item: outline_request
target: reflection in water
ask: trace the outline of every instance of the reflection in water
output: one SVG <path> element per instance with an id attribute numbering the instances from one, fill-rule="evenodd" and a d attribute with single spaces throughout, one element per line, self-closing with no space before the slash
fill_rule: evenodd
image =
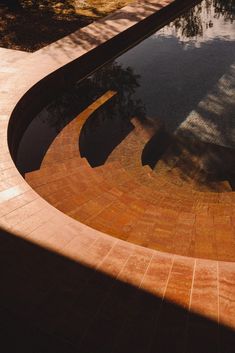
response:
<path id="1" fill-rule="evenodd" d="M 51 103 L 46 109 L 49 114 L 45 120 L 48 125 L 57 130 L 57 132 L 61 131 L 68 122 L 68 118 L 70 120 L 76 116 L 90 104 L 107 91 L 110 90 L 118 92 L 119 98 L 119 105 L 118 107 L 119 117 L 127 114 L 126 110 L 129 110 L 136 114 L 140 115 L 144 113 L 143 108 L 140 104 L 140 100 L 134 99 L 133 94 L 139 86 L 139 75 L 135 74 L 132 68 L 129 67 L 125 68 L 116 62 L 114 62 L 101 69 L 81 82 L 79 82 L 73 87 L 56 100 Z"/>
<path id="2" fill-rule="evenodd" d="M 115 147 L 133 128 L 132 124 L 129 121 L 131 114 L 140 117 L 145 116 L 144 107 L 140 99 L 134 97 L 134 93 L 138 87 L 139 76 L 135 74 L 130 67 L 125 68 L 116 62 L 113 62 L 74 86 L 47 106 L 43 110 L 31 123 L 27 129 L 22 139 L 18 150 L 17 165 L 22 174 L 39 169 L 44 156 L 55 137 L 63 130 L 63 128 L 93 102 L 95 101 L 107 91 L 112 90 L 118 93 L 116 104 L 111 103 L 107 105 L 105 109 L 99 108 L 95 116 L 95 120 L 89 119 L 82 130 L 79 143 L 81 155 L 87 158 L 92 166 L 96 166 L 104 163 L 108 156 Z M 111 138 L 110 129 L 115 126 L 114 133 Z"/>
<path id="3" fill-rule="evenodd" d="M 100 85 L 104 90 L 111 89 L 118 92 L 117 96 L 102 108 L 87 121 L 82 128 L 79 140 L 79 148 L 81 156 L 87 159 L 91 166 L 95 167 L 104 164 L 108 157 L 118 144 L 133 130 L 133 126 L 129 120 L 134 116 L 143 117 L 145 113 L 140 99 L 134 97 L 134 93 L 139 86 L 139 76 L 134 74 L 132 69 L 128 66 L 125 70 L 121 65 L 116 62 L 114 62 L 103 69 L 99 71 L 90 78 L 93 86 Z"/>
<path id="4" fill-rule="evenodd" d="M 204 33 L 208 28 L 212 28 L 217 22 L 219 20 L 233 22 L 235 18 L 235 0 L 205 0 L 200 3 L 178 18 L 169 26 L 172 29 L 174 29 L 180 39 L 183 39 L 197 37 L 202 37 Z"/>
<path id="5" fill-rule="evenodd" d="M 225 20 L 233 21 L 235 17 L 235 1 L 233 0 L 214 0 L 213 3 L 213 4 L 215 8 L 216 17 L 224 16 Z"/>
<path id="6" fill-rule="evenodd" d="M 228 71 L 199 103 L 196 109 L 192 111 L 182 123 L 176 131 L 175 136 L 184 141 L 182 151 L 188 150 L 193 146 L 193 152 L 188 156 L 197 156 L 198 161 L 193 164 L 192 168 L 184 168 L 184 175 L 189 175 L 190 169 L 196 171 L 197 169 L 197 177 L 200 181 L 217 180 L 228 180 L 234 189 L 235 173 L 235 121 L 234 117 L 235 107 L 235 65 L 231 65 Z"/>
<path id="7" fill-rule="evenodd" d="M 92 115 L 83 127 L 79 141 L 79 146 L 82 156 L 86 157 L 93 167 L 105 162 L 114 149 L 134 128 L 129 119 L 138 117 L 144 130 L 149 130 L 149 139 L 142 153 L 142 164 L 148 164 L 157 171 L 177 171 L 181 178 L 195 179 L 201 183 L 213 183 L 217 180 L 229 180 L 233 186 L 234 175 L 235 121 L 234 117 L 235 105 L 235 8 L 234 0 L 204 0 L 179 18 L 144 41 L 72 88 L 44 109 L 30 125 L 22 141 L 18 156 L 18 164 L 23 172 L 38 168 L 45 152 L 59 131 L 90 104 L 108 90 L 118 91 L 117 95 L 109 104 L 102 107 Z M 29 144 L 40 146 L 37 150 L 28 148 Z M 42 133 L 38 134 L 39 128 Z"/>
<path id="8" fill-rule="evenodd" d="M 192 178 L 201 183 L 212 183 L 216 180 L 228 180 L 234 188 L 235 173 L 234 169 L 235 161 L 234 151 L 235 145 L 235 121 L 234 117 L 235 105 L 235 73 L 234 69 L 235 57 L 235 25 L 233 21 L 234 9 L 232 2 L 230 4 L 220 1 L 203 1 L 171 24 L 161 30 L 137 47 L 119 59 L 124 64 L 135 68 L 135 72 L 141 74 L 140 88 L 136 91 L 136 95 L 140 96 L 146 107 L 146 121 L 153 124 L 152 137 L 143 150 L 142 157 L 143 164 L 148 164 L 158 172 L 167 171 L 177 171 L 182 178 Z M 154 129 L 154 121 L 162 121 L 161 127 Z M 146 52 L 151 54 L 150 58 L 146 56 Z M 230 13 L 230 21 L 227 20 Z"/>

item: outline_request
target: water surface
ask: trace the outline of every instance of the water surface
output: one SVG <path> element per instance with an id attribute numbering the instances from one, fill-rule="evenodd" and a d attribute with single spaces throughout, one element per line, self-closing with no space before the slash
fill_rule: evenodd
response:
<path id="1" fill-rule="evenodd" d="M 233 185 L 234 175 L 235 120 L 235 1 L 212 0 L 203 0 L 202 2 L 121 56 L 81 82 L 76 84 L 50 104 L 32 121 L 22 139 L 19 149 L 17 163 L 22 173 L 39 168 L 44 155 L 53 140 L 66 124 L 73 119 L 85 108 L 108 90 L 118 91 L 118 95 L 112 101 L 95 112 L 85 125 L 76 145 L 92 166 L 103 165 L 116 146 L 132 131 L 130 120 L 134 116 L 138 118 L 144 129 L 151 130 L 150 138 L 142 155 L 142 163 L 150 165 L 153 169 L 157 167 L 159 159 L 163 158 L 167 164 L 181 168 L 184 174 L 202 170 L 202 180 L 208 174 L 210 179 L 229 180 Z"/>

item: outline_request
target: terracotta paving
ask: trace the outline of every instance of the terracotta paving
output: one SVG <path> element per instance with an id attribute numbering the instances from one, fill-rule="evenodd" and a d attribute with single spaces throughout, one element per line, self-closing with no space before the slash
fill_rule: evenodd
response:
<path id="1" fill-rule="evenodd" d="M 14 149 L 13 137 L 17 137 L 33 106 L 33 98 L 37 103 L 38 91 L 30 96 L 31 89 L 37 82 L 107 39 L 102 37 L 96 44 L 88 39 L 102 32 L 102 26 L 109 26 L 109 39 L 168 4 L 152 0 L 140 6 L 134 3 L 113 16 L 92 25 L 81 31 L 81 46 L 75 45 L 71 36 L 17 62 L 13 71 L 7 74 L 7 84 L 0 82 L 0 127 L 1 141 L 0 164 L 0 213 L 1 230 L 0 245 L 1 300 L 0 305 L 0 346 L 3 353 L 23 352 L 80 352 L 84 353 L 139 352 L 180 352 L 233 353 L 235 345 L 235 276 L 234 255 L 234 193 L 227 193 L 193 190 L 169 181 L 164 176 L 157 178 L 148 168 L 140 169 L 135 160 L 130 167 L 114 157 L 104 167 L 92 169 L 73 149 L 73 144 L 67 147 L 68 160 L 62 160 L 62 149 L 56 154 L 53 147 L 59 144 L 59 135 L 49 150 L 41 169 L 42 175 L 39 179 L 36 172 L 29 177 L 36 193 L 15 170 L 8 148 Z M 67 213 L 82 214 L 86 223 L 96 222 L 104 232 L 91 228 L 61 212 L 46 201 L 47 197 L 49 202 Z M 136 245 L 138 229 L 148 233 L 145 244 Z M 119 234 L 121 227 L 124 240 L 110 235 L 113 229 Z M 114 92 L 109 92 L 101 101 L 111 98 Z M 24 94 L 27 94 L 12 114 L 14 108 Z M 154 204 L 155 195 L 161 200 L 160 205 Z M 57 163 L 51 166 L 50 152 Z M 135 128 L 131 141 L 134 145 L 134 136 L 139 136 Z M 158 217 L 159 222 L 152 224 L 152 217 Z M 7 134 L 8 121 L 11 116 L 8 139 Z M 80 205 L 73 207 L 81 195 Z M 170 235 L 178 240 L 169 242 Z M 128 242 L 128 235 L 134 242 Z M 125 21 L 120 19 L 125 13 Z M 82 205 L 87 205 L 82 213 Z M 62 201 L 58 193 L 64 197 Z M 150 235 L 158 234 L 158 238 Z M 155 246 L 147 247 L 151 243 Z"/>
<path id="2" fill-rule="evenodd" d="M 224 181 L 215 183 L 213 193 L 209 186 L 196 184 L 193 179 L 189 180 L 182 180 L 179 175 L 165 170 L 164 164 L 155 172 L 148 166 L 142 166 L 141 159 L 141 153 L 146 142 L 149 138 L 145 129 L 141 125 L 136 118 L 131 119 L 134 129 L 113 151 L 103 166 L 92 168 L 86 160 L 81 157 L 78 147 L 78 141 L 80 133 L 86 122 L 97 110 L 115 97 L 116 92 L 107 91 L 66 126 L 56 138 L 51 145 L 43 159 L 40 170 L 26 174 L 26 180 L 34 188 L 37 193 L 58 209 L 71 217 L 100 231 L 130 242 L 153 249 L 169 252 L 176 254 L 201 258 L 228 261 L 235 261 L 235 229 L 232 220 L 235 213 L 234 194 Z M 220 202 L 225 196 L 227 201 Z"/>

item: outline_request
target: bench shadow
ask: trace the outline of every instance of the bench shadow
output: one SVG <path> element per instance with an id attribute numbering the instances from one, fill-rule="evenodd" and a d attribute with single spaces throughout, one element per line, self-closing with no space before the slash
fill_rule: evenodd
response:
<path id="1" fill-rule="evenodd" d="M 0 348 L 3 353 L 13 353 L 19 351 L 26 353 L 89 352 L 99 353 L 122 352 L 170 352 L 230 353 L 234 352 L 235 336 L 233 330 L 203 317 L 188 311 L 177 305 L 162 300 L 156 296 L 108 276 L 39 246 L 31 243 L 1 229 L 0 244 L 0 270 L 1 274 L 0 309 Z"/>

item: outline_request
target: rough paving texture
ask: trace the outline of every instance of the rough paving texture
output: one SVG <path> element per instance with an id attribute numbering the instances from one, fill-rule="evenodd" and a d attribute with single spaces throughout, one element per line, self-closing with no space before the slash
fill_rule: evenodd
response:
<path id="1" fill-rule="evenodd" d="M 0 345 L 2 351 L 12 353 L 17 351 L 32 352 L 123 352 L 212 352 L 233 353 L 235 344 L 234 330 L 235 326 L 235 263 L 200 259 L 170 254 L 149 249 L 126 242 L 95 230 L 72 219 L 54 208 L 45 201 L 28 185 L 15 168 L 10 156 L 7 143 L 7 127 L 12 110 L 23 94 L 42 78 L 85 52 L 95 45 L 147 16 L 159 8 L 159 1 L 153 1 L 126 7 L 121 13 L 125 13 L 125 21 L 120 21 L 117 14 L 107 20 L 103 20 L 82 30 L 78 46 L 73 44 L 70 37 L 25 58 L 23 62 L 8 64 L 15 69 L 7 75 L 7 82 L 1 79 L 0 94 L 0 128 L 1 138 L 0 167 L 1 171 L 0 190 L 1 213 L 0 262 L 1 279 L 0 304 Z M 219 217 L 218 238 L 228 226 L 228 215 L 225 210 Z M 98 36 L 104 25 L 111 30 L 94 43 L 94 32 Z M 234 226 L 234 214 L 231 220 Z"/>
<path id="2" fill-rule="evenodd" d="M 131 119 L 134 128 L 129 134 L 113 151 L 104 165 L 92 169 L 79 152 L 78 144 L 79 136 L 87 121 L 97 109 L 104 105 L 117 95 L 117 92 L 108 91 L 89 106 L 61 131 L 53 142 L 45 155 L 39 170 L 26 174 L 26 180 L 38 194 L 61 211 L 77 220 L 98 230 L 128 241 L 150 248 L 176 254 L 218 260 L 235 261 L 234 226 L 235 202 L 235 193 L 226 189 L 227 183 L 223 182 L 217 183 L 217 190 L 212 191 L 204 186 L 198 191 L 198 186 L 187 180 L 183 180 L 175 173 L 166 173 L 163 165 L 160 171 L 153 172 L 149 166 L 141 166 L 141 153 L 145 144 L 149 137 L 137 119 Z"/>

